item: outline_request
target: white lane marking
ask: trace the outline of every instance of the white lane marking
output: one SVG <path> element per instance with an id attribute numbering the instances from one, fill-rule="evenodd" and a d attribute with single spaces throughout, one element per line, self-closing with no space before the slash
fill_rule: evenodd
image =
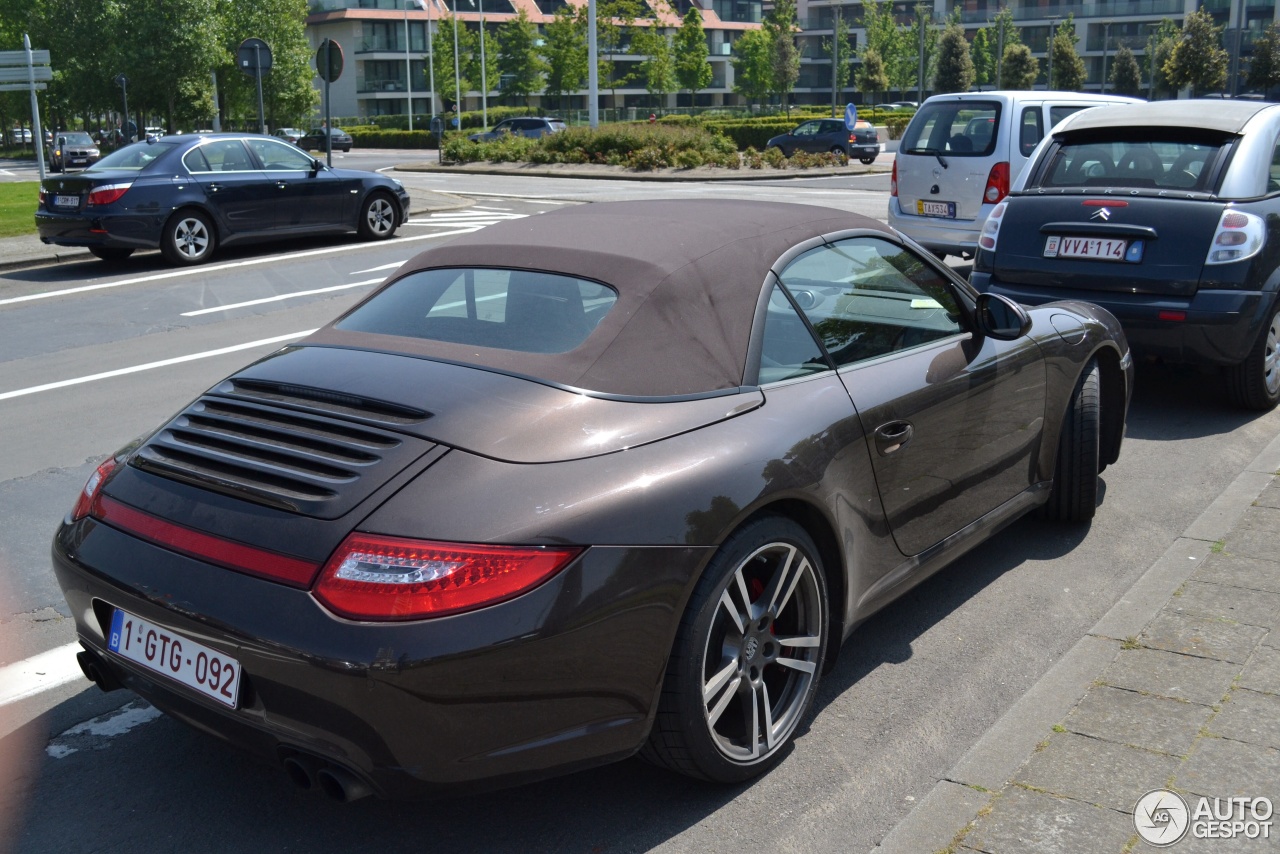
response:
<path id="1" fill-rule="evenodd" d="M 189 317 L 285 300 L 297 297 L 331 292 L 369 285 L 381 283 L 385 278 L 378 278 L 358 282 L 283 294 L 232 304 L 211 307 L 182 313 L 182 317 Z"/>
<path id="2" fill-rule="evenodd" d="M 11 177 L 15 177 L 15 173 L 4 169 L 0 169 L 0 175 L 2 175 Z"/>
<path id="3" fill-rule="evenodd" d="M 386 270 L 397 268 L 402 265 L 405 261 L 399 261 L 353 272 L 348 275 L 357 275 L 374 272 L 380 272 Z"/>
<path id="4" fill-rule="evenodd" d="M 231 269 L 349 251 L 371 247 L 367 242 L 350 245 L 271 256 L 221 264 L 201 266 L 135 278 L 0 299 L 0 306 L 150 282 L 205 273 L 212 273 Z M 461 229 L 456 231 L 395 238 L 395 244 L 471 233 L 474 229 Z"/>
<path id="5" fill-rule="evenodd" d="M 78 642 L 74 642 L 0 668 L 0 706 L 4 706 L 79 679 L 87 681 L 76 659 L 76 655 L 82 648 Z"/>
<path id="6" fill-rule="evenodd" d="M 139 726 L 160 718 L 162 714 L 160 710 L 141 701 L 134 701 L 114 711 L 73 726 L 49 742 L 45 751 L 51 758 L 60 759 L 77 752 L 82 748 L 100 748 L 106 746 L 95 743 L 94 739 L 107 739 L 124 735 Z"/>
<path id="7" fill-rule="evenodd" d="M 271 344 L 280 343 L 312 334 L 317 329 L 312 329 L 212 350 L 75 378 L 45 384 L 7 392 L 0 393 L 0 401 L 37 393 L 129 374 L 217 356 Z"/>
<path id="8" fill-rule="evenodd" d="M 437 220 L 495 219 L 509 219 L 526 217 L 527 215 L 508 211 L 488 210 L 470 210 L 455 212 L 442 212 L 430 214 L 430 219 Z"/>
<path id="9" fill-rule="evenodd" d="M 501 212 L 510 212 L 510 209 L 504 208 L 500 208 L 482 205 L 473 205 L 469 210 L 485 210 Z"/>

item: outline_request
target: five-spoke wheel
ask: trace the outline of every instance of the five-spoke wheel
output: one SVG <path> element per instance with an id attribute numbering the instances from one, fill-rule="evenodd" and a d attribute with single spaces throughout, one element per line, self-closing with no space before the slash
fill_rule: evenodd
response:
<path id="1" fill-rule="evenodd" d="M 182 265 L 195 265 L 207 261 L 212 254 L 216 243 L 214 228 L 208 217 L 199 211 L 187 209 L 179 212 L 169 219 L 164 230 L 160 247 L 165 258 L 172 263 Z"/>
<path id="2" fill-rule="evenodd" d="M 828 606 L 825 579 L 817 549 L 804 529 L 789 519 L 769 515 L 750 522 L 728 539 L 709 565 L 692 598 L 678 633 L 653 731 L 643 755 L 682 773 L 725 782 L 736 782 L 756 776 L 776 763 L 810 708 L 827 649 Z"/>
<path id="3" fill-rule="evenodd" d="M 389 197 L 382 193 L 373 193 L 365 201 L 361 208 L 358 227 L 361 237 L 367 240 L 380 240 L 392 237 L 399 223 L 396 209 Z"/>

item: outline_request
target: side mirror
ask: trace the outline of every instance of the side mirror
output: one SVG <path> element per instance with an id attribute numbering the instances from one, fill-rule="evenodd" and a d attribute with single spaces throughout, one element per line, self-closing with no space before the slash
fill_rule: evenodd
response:
<path id="1" fill-rule="evenodd" d="M 66 138 L 61 136 L 57 138 L 57 144 L 60 148 L 66 145 Z"/>
<path id="2" fill-rule="evenodd" d="M 322 160 L 318 159 L 313 159 L 311 169 L 310 171 L 313 176 L 315 175 L 324 168 L 324 164 Z"/>
<path id="3" fill-rule="evenodd" d="M 976 303 L 976 315 L 978 330 L 982 335 L 1001 340 L 1013 340 L 1027 334 L 1031 325 L 1031 319 L 1023 307 L 1002 295 L 991 293 L 983 293 L 978 296 Z"/>

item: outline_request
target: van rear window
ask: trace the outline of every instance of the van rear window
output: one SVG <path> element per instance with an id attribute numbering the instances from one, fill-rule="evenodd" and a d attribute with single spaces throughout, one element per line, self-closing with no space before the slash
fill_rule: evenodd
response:
<path id="1" fill-rule="evenodd" d="M 965 100 L 927 103 L 920 108 L 909 125 L 901 143 L 901 150 L 908 154 L 963 156 L 989 156 L 994 151 L 1000 123 L 1001 105 L 998 101 Z"/>
<path id="2" fill-rule="evenodd" d="M 1038 186 L 1057 188 L 1086 188 L 1111 187 L 1185 190 L 1199 192 L 1209 192 L 1215 163 L 1228 144 L 1227 139 L 1207 140 L 1201 135 L 1193 141 L 1175 134 L 1161 136 L 1145 133 L 1140 136 L 1108 139 L 1092 135 L 1085 139 L 1067 141 L 1059 146 L 1039 173 Z"/>

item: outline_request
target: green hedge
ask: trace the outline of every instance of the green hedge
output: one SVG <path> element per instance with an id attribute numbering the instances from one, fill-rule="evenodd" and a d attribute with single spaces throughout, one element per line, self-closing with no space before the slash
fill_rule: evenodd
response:
<path id="1" fill-rule="evenodd" d="M 792 130 L 799 123 L 793 119 L 780 121 L 776 119 L 772 121 L 752 120 L 733 122 L 717 122 L 707 128 L 721 134 L 733 141 L 738 150 L 744 151 L 749 148 L 764 150 L 769 139 Z"/>
<path id="2" fill-rule="evenodd" d="M 415 130 L 414 131 L 400 130 L 349 130 L 353 140 L 353 147 L 358 148 L 435 149 L 435 137 L 428 131 Z"/>

